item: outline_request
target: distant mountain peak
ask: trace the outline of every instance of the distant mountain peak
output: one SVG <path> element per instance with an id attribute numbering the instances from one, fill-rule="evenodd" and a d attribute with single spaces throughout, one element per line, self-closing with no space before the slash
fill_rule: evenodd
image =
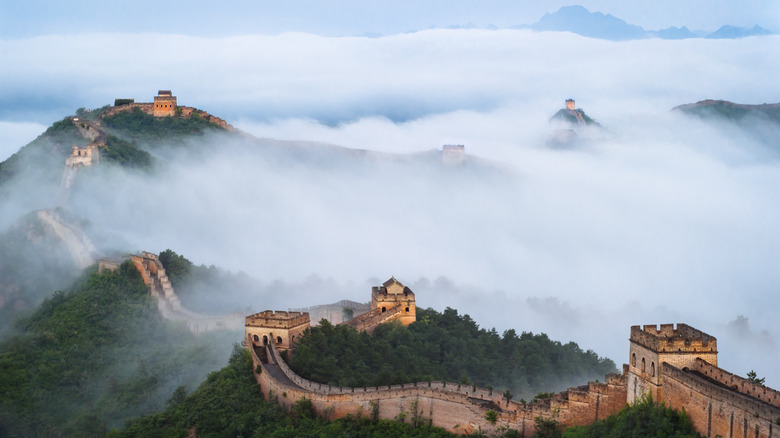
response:
<path id="1" fill-rule="evenodd" d="M 531 26 L 532 30 L 543 31 L 569 31 L 584 36 L 618 41 L 645 38 L 649 35 L 642 27 L 628 24 L 623 20 L 610 15 L 599 12 L 591 12 L 581 5 L 563 6 L 554 13 L 547 13 L 536 23 Z"/>
<path id="2" fill-rule="evenodd" d="M 713 39 L 732 39 L 753 36 L 773 35 L 773 32 L 756 25 L 752 27 L 741 27 L 726 25 L 711 33 L 690 30 L 687 26 L 677 27 L 672 26 L 665 29 L 654 31 L 645 29 L 640 26 L 630 24 L 625 21 L 610 14 L 605 14 L 601 12 L 591 12 L 586 8 L 580 5 L 563 6 L 554 13 L 547 13 L 537 22 L 529 27 L 536 31 L 566 31 L 587 37 L 603 39 L 614 41 L 622 41 L 649 38 L 678 39 L 703 37 Z"/>
<path id="3" fill-rule="evenodd" d="M 732 39 L 753 36 L 759 36 L 772 35 L 773 33 L 768 30 L 761 27 L 762 26 L 755 25 L 751 28 L 747 27 L 741 27 L 729 25 L 724 25 L 714 32 L 711 33 L 705 37 L 711 39 Z"/>

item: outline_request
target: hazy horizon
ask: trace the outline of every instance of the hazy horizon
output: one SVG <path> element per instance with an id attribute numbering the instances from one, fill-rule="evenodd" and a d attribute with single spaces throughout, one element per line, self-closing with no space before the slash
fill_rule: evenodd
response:
<path id="1" fill-rule="evenodd" d="M 56 121 L 82 107 L 96 108 L 123 97 L 149 102 L 158 89 L 171 89 L 179 104 L 201 108 L 260 138 L 323 143 L 390 154 L 420 154 L 450 143 L 465 144 L 467 156 L 483 159 L 481 172 L 466 172 L 408 161 L 342 161 L 336 154 L 308 164 L 280 166 L 262 149 L 208 137 L 209 159 L 174 155 L 164 173 L 153 178 L 106 169 L 83 173 L 91 197 L 78 198 L 68 207 L 126 242 L 125 251 L 173 249 L 196 262 L 246 272 L 262 282 L 322 286 L 307 294 L 274 298 L 273 307 L 284 309 L 348 299 L 366 301 L 372 284 L 394 276 L 414 290 L 420 306 L 453 307 L 472 316 L 482 327 L 546 332 L 559 341 L 573 340 L 621 364 L 627 361 L 629 326 L 683 321 L 718 338 L 722 368 L 741 375 L 754 368 L 772 387 L 780 387 L 776 289 L 778 281 L 780 151 L 727 123 L 707 123 L 669 110 L 674 106 L 710 98 L 752 104 L 780 102 L 778 36 L 723 40 L 644 40 L 615 43 L 564 33 L 521 30 L 435 29 L 377 37 L 336 37 L 297 32 L 227 36 L 119 32 L 73 33 L 65 25 L 61 34 L 1 38 L 0 46 L 4 67 L 0 73 L 0 159 L 5 159 Z M 580 132 L 586 144 L 571 151 L 545 148 L 553 128 L 547 120 L 570 98 L 607 129 Z M 637 21 L 621 2 L 580 2 L 588 7 L 652 29 L 661 16 Z M 5 203 L 0 220 L 3 229 L 37 203 L 21 194 Z M 683 6 L 669 25 L 684 25 L 692 12 Z M 769 2 L 754 2 L 749 19 L 771 7 Z M 707 20 L 722 20 L 715 7 L 706 9 Z M 524 13 L 538 20 L 540 6 L 529 6 Z M 247 296 L 247 305 L 261 311 L 268 307 Z M 153 226 L 146 221 L 154 210 Z"/>

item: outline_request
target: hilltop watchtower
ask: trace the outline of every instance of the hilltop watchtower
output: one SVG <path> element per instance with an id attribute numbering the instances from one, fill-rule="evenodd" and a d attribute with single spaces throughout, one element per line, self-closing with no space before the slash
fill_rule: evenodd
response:
<path id="1" fill-rule="evenodd" d="M 290 350 L 294 348 L 294 344 L 299 337 L 310 325 L 310 318 L 309 313 L 277 311 L 266 310 L 266 311 L 247 316 L 245 320 L 245 333 L 247 345 L 263 346 L 272 341 L 278 350 Z"/>
<path id="2" fill-rule="evenodd" d="M 399 319 L 403 325 L 409 325 L 416 321 L 415 295 L 411 290 L 393 277 L 392 277 L 380 286 L 372 287 L 371 302 L 371 310 L 383 313 L 395 308 L 398 308 L 400 315 Z"/>
<path id="3" fill-rule="evenodd" d="M 632 326 L 630 334 L 630 346 L 628 372 L 628 388 L 627 401 L 631 403 L 646 393 L 650 393 L 654 400 L 663 400 L 662 369 L 661 364 L 667 363 L 679 369 L 694 369 L 697 357 L 717 367 L 717 342 L 716 338 L 683 323 L 678 323 L 676 328 L 671 324 L 661 324 L 659 329 L 656 325 Z"/>
<path id="4" fill-rule="evenodd" d="M 442 162 L 447 165 L 461 164 L 465 159 L 465 145 L 458 145 L 448 144 L 442 146 Z"/>
<path id="5" fill-rule="evenodd" d="M 575 100 L 570 98 L 571 99 L 566 99 L 565 104 L 565 109 L 568 110 L 575 110 Z"/>
<path id="6" fill-rule="evenodd" d="M 154 97 L 153 112 L 153 116 L 158 117 L 172 116 L 176 114 L 177 98 L 173 96 L 171 90 L 159 90 L 158 95 Z"/>

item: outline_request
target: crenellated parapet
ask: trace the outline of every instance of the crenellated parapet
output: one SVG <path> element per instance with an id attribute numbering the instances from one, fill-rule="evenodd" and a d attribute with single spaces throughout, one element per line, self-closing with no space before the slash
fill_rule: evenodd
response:
<path id="1" fill-rule="evenodd" d="M 264 346 L 271 344 L 280 349 L 287 350 L 293 350 L 297 340 L 310 326 L 310 318 L 309 313 L 303 312 L 293 312 L 268 310 L 245 317 L 245 337 L 247 345 Z"/>
<path id="2" fill-rule="evenodd" d="M 438 381 L 422 382 L 374 387 L 343 387 L 314 382 L 297 375 L 287 364 L 275 344 L 270 343 L 260 346 L 247 343 L 253 359 L 255 378 L 264 394 L 269 398 L 274 397 L 285 408 L 291 408 L 295 402 L 303 398 L 309 400 L 319 414 L 337 418 L 347 415 L 365 415 L 375 409 L 379 418 L 394 419 L 404 412 L 407 418 L 416 415 L 434 425 L 460 434 L 470 434 L 476 431 L 496 431 L 502 428 L 516 429 L 523 437 L 530 437 L 535 431 L 535 419 L 539 417 L 555 419 L 566 425 L 586 424 L 615 412 L 625 404 L 625 381 L 622 376 L 608 375 L 605 383 L 593 383 L 557 394 L 553 397 L 526 404 L 505 399 L 500 391 L 455 383 Z M 496 422 L 492 423 L 487 420 L 489 410 L 496 414 Z"/>
<path id="3" fill-rule="evenodd" d="M 392 319 L 396 319 L 400 320 L 402 324 L 408 325 L 416 321 L 416 303 L 414 293 L 407 287 L 393 277 L 392 277 L 380 286 L 372 287 L 371 298 L 371 312 L 377 311 L 381 314 L 397 308 L 398 310 L 394 315 Z M 385 322 L 391 319 L 387 318 L 382 322 Z"/>
<path id="4" fill-rule="evenodd" d="M 289 329 L 304 324 L 308 324 L 310 321 L 308 313 L 297 312 L 293 311 L 277 311 L 268 310 L 245 317 L 245 326 L 277 328 Z"/>
<path id="5" fill-rule="evenodd" d="M 657 325 L 631 326 L 630 340 L 653 351 L 659 352 L 682 353 L 693 353 L 704 352 L 717 353 L 717 341 L 715 337 L 682 323 L 678 323 L 676 328 L 674 324 L 661 324 L 660 329 Z"/>

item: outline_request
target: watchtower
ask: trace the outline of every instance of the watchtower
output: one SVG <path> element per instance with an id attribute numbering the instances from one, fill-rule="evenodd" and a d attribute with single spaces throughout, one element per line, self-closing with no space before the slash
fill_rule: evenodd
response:
<path id="1" fill-rule="evenodd" d="M 159 90 L 158 95 L 154 97 L 153 114 L 156 117 L 174 116 L 176 112 L 177 98 L 173 96 L 171 90 Z"/>
<path id="2" fill-rule="evenodd" d="M 565 104 L 565 109 L 570 110 L 575 110 L 575 100 L 570 98 L 571 99 L 566 99 Z"/>
<path id="3" fill-rule="evenodd" d="M 247 316 L 245 320 L 245 333 L 247 345 L 263 346 L 273 342 L 278 350 L 290 350 L 294 348 L 294 344 L 299 337 L 310 325 L 310 318 L 309 313 L 277 311 L 266 310 L 266 311 Z"/>
<path id="4" fill-rule="evenodd" d="M 462 163 L 465 159 L 465 145 L 455 145 L 449 144 L 447 145 L 443 145 L 442 150 L 442 163 L 449 165 L 458 164 Z"/>
<path id="5" fill-rule="evenodd" d="M 650 393 L 654 400 L 664 400 L 662 372 L 662 364 L 667 363 L 679 369 L 693 368 L 697 357 L 717 367 L 717 342 L 716 338 L 683 323 L 678 323 L 676 328 L 671 324 L 661 324 L 659 329 L 656 325 L 632 326 L 630 336 L 630 349 L 629 356 L 627 401 L 631 403 L 646 393 Z"/>
<path id="6" fill-rule="evenodd" d="M 381 313 L 384 313 L 391 309 L 398 307 L 400 318 L 395 318 L 400 320 L 403 325 L 409 325 L 416 321 L 415 295 L 409 288 L 405 286 L 393 277 L 379 286 L 372 287 L 371 304 L 372 311 L 377 310 Z"/>

